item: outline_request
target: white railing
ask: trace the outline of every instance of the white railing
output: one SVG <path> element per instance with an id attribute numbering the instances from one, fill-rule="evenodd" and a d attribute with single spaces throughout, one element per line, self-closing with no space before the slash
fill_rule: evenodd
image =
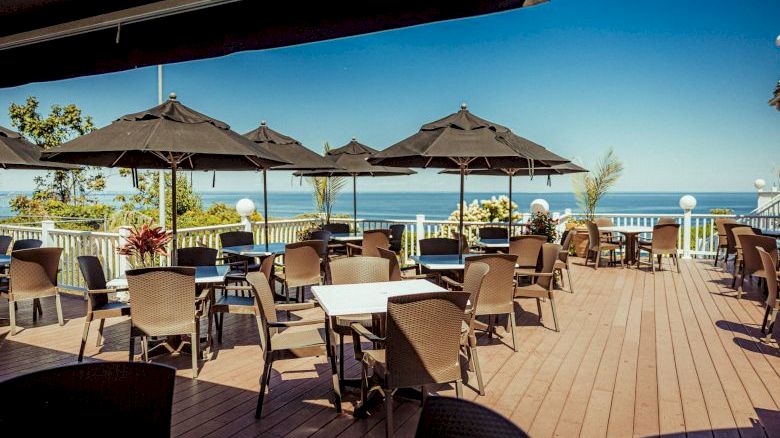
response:
<path id="1" fill-rule="evenodd" d="M 780 212 L 778 212 L 773 215 L 753 215 L 739 216 L 738 220 L 743 223 L 750 225 L 752 227 L 759 228 L 763 230 L 780 230 Z"/>
<path id="2" fill-rule="evenodd" d="M 780 216 L 780 195 L 776 195 L 768 201 L 763 205 L 751 211 L 747 216 Z M 763 193 L 759 193 L 759 197 L 761 197 Z M 761 198 L 759 198 L 759 203 L 761 203 Z"/>

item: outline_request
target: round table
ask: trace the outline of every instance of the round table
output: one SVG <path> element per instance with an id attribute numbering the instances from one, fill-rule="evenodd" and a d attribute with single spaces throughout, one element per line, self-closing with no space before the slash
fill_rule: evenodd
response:
<path id="1" fill-rule="evenodd" d="M 620 233 L 626 236 L 626 250 L 624 254 L 624 264 L 634 264 L 638 262 L 638 259 L 636 253 L 636 242 L 638 239 L 639 234 L 649 233 L 653 233 L 653 228 L 646 226 L 610 226 L 598 227 L 599 232 L 616 233 Z"/>

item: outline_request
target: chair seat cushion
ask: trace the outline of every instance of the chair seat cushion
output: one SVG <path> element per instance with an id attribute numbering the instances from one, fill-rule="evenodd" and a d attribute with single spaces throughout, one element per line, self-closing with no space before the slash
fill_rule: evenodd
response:
<path id="1" fill-rule="evenodd" d="M 326 343 L 326 333 L 324 328 L 301 330 L 295 331 L 287 329 L 273 335 L 271 339 L 271 350 L 281 350 L 300 349 L 310 347 L 324 347 Z"/>

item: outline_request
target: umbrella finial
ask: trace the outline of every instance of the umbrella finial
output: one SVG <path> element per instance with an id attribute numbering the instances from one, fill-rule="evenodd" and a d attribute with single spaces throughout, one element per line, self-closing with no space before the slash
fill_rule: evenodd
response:
<path id="1" fill-rule="evenodd" d="M 260 123 L 261 126 L 266 126 L 267 124 L 265 120 L 262 120 Z"/>
<path id="2" fill-rule="evenodd" d="M 356 142 L 357 140 L 355 136 L 354 135 L 351 139 L 352 142 Z"/>
<path id="3" fill-rule="evenodd" d="M 172 100 L 176 100 L 177 96 L 175 92 L 171 92 L 169 95 L 169 99 Z"/>
<path id="4" fill-rule="evenodd" d="M 460 106 L 460 109 L 463 111 L 467 110 L 468 107 L 466 102 L 462 102 Z"/>

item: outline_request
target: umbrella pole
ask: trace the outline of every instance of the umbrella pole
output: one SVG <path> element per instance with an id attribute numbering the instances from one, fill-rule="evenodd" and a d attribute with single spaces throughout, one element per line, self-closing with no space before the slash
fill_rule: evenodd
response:
<path id="1" fill-rule="evenodd" d="M 358 232 L 357 225 L 357 216 L 356 183 L 356 174 L 352 174 L 353 180 L 353 216 L 354 232 L 356 233 Z"/>
<path id="2" fill-rule="evenodd" d="M 458 250 L 459 260 L 462 259 L 463 252 L 464 226 L 464 187 L 465 165 L 461 163 L 459 166 L 460 180 L 460 192 L 459 215 L 459 235 Z"/>
<path id="3" fill-rule="evenodd" d="M 509 204 L 508 209 L 509 207 L 508 230 L 508 237 L 511 238 L 513 229 L 512 218 L 513 214 L 512 197 L 512 180 L 513 174 L 511 171 L 509 174 L 509 187 L 508 196 Z"/>
<path id="4" fill-rule="evenodd" d="M 264 230 L 264 238 L 266 251 L 267 253 L 269 245 L 268 228 L 268 212 L 267 189 L 267 171 L 265 168 L 262 170 L 263 176 L 263 208 Z"/>
<path id="5" fill-rule="evenodd" d="M 171 163 L 172 188 L 171 199 L 172 211 L 171 215 L 172 227 L 172 248 L 171 261 L 172 266 L 177 266 L 177 192 L 177 177 L 176 173 L 177 169 L 177 164 L 174 158 Z"/>

